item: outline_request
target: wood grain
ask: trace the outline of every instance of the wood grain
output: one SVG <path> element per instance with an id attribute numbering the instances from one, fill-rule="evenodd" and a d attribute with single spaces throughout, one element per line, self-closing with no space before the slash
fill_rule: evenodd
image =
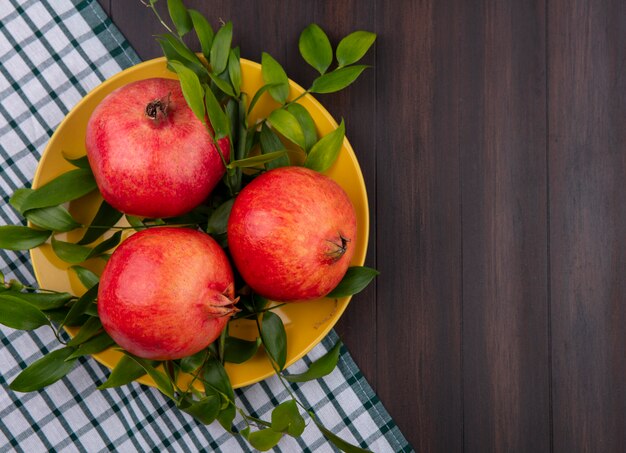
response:
<path id="1" fill-rule="evenodd" d="M 626 330 L 623 325 L 626 318 L 626 143 L 626 86 L 624 73 L 626 58 L 626 8 L 623 1 L 592 2 L 555 0 L 549 3 L 549 58 L 548 62 L 550 178 L 550 244 L 552 308 L 554 451 L 626 452 Z"/>
<path id="2" fill-rule="evenodd" d="M 460 451 L 462 447 L 461 345 L 461 221 L 459 185 L 459 139 L 456 124 L 458 111 L 457 36 L 451 32 L 454 2 L 404 2 L 402 8 L 388 7 L 387 2 L 379 1 L 377 7 L 379 41 L 377 49 L 377 178 L 378 264 L 382 276 L 378 280 L 378 393 L 402 430 L 418 451 Z"/>
<path id="3" fill-rule="evenodd" d="M 469 6 L 463 10 L 462 47 L 458 73 L 463 75 L 461 94 L 462 104 L 459 124 L 461 145 L 463 249 L 463 314 L 464 444 L 468 451 L 542 452 L 550 449 L 549 395 L 550 391 L 548 326 L 547 222 L 545 34 L 545 6 L 543 1 L 525 2 L 483 1 L 481 7 Z"/>
<path id="4" fill-rule="evenodd" d="M 382 271 L 376 285 L 356 297 L 337 327 L 354 358 L 409 441 L 420 451 L 441 452 L 538 451 L 626 452 L 626 196 L 626 5 L 622 1 L 588 2 L 581 0 L 479 0 L 388 0 L 340 2 L 185 0 L 186 4 L 205 13 L 217 27 L 219 19 L 235 21 L 235 36 L 244 57 L 258 61 L 263 50 L 278 58 L 292 78 L 306 86 L 315 75 L 299 57 L 297 39 L 303 27 L 314 21 L 327 31 L 333 43 L 355 28 L 377 31 L 377 48 L 366 59 L 373 67 L 353 87 L 339 94 L 319 97 L 335 118 L 346 117 L 348 136 L 357 153 L 367 184 L 372 217 L 368 264 Z M 159 23 L 138 1 L 99 0 L 143 60 L 162 55 L 152 35 L 161 31 Z"/>

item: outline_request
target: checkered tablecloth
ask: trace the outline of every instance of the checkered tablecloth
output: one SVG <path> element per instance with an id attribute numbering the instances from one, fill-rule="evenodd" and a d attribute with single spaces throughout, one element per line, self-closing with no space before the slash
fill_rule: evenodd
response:
<path id="1" fill-rule="evenodd" d="M 18 188 L 29 185 L 44 147 L 60 121 L 83 96 L 105 79 L 138 62 L 139 58 L 95 1 L 47 0 L 0 0 L 0 192 L 3 199 L 0 214 L 2 224 L 16 224 L 21 221 L 8 204 L 9 196 Z M 65 378 L 42 391 L 26 394 L 13 393 L 7 384 L 27 365 L 58 345 L 50 329 L 43 328 L 29 334 L 0 326 L 0 451 L 89 451 L 249 451 L 249 445 L 225 432 L 218 424 L 206 427 L 180 411 L 155 389 L 136 384 L 98 392 L 95 387 L 105 381 L 109 371 L 90 358 L 81 358 L 77 367 Z M 327 427 L 347 440 L 378 452 L 411 451 L 410 447 L 346 351 L 343 347 L 338 368 L 324 379 L 292 386 L 299 397 L 316 412 Z M 273 407 L 288 397 L 277 378 L 272 378 L 236 392 L 239 402 L 253 414 L 267 419 Z M 284 438 L 275 450 L 289 452 L 302 451 L 321 452 L 334 450 L 310 422 L 301 439 Z M 0 251 L 0 268 L 8 277 L 35 284 L 35 279 L 26 253 Z M 332 333 L 307 356 L 289 369 L 299 373 L 330 348 L 339 338 Z"/>

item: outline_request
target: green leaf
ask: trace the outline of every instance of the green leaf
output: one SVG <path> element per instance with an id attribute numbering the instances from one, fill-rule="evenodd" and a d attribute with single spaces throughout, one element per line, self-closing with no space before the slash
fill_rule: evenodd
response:
<path id="1" fill-rule="evenodd" d="M 197 11 L 189 8 L 188 13 L 191 19 L 196 33 L 201 46 L 202 52 L 208 63 L 210 59 L 210 52 L 213 40 L 214 34 L 213 30 L 209 23 L 203 15 Z"/>
<path id="2" fill-rule="evenodd" d="M 218 207 L 212 214 L 208 221 L 206 232 L 210 234 L 221 234 L 226 233 L 228 219 L 234 203 L 235 199 L 230 199 L 225 202 Z"/>
<path id="3" fill-rule="evenodd" d="M 230 47 L 232 42 L 232 23 L 229 21 L 218 30 L 214 37 L 210 53 L 210 64 L 212 69 L 215 74 L 221 74 L 226 68 L 227 63 L 230 51 Z"/>
<path id="4" fill-rule="evenodd" d="M 81 282 L 86 289 L 89 289 L 99 283 L 99 277 L 94 273 L 88 269 L 81 266 L 73 266 L 70 268 L 74 271 Z"/>
<path id="5" fill-rule="evenodd" d="M 6 291 L 0 294 L 3 296 L 11 296 L 20 299 L 41 310 L 48 310 L 62 307 L 74 297 L 74 296 L 68 293 L 44 293 L 28 292 Z"/>
<path id="6" fill-rule="evenodd" d="M 23 213 L 31 209 L 41 208 L 58 205 L 81 197 L 91 192 L 97 188 L 96 182 L 90 169 L 76 169 L 62 174 L 48 183 L 39 188 L 32 191 L 21 204 L 20 212 Z"/>
<path id="7" fill-rule="evenodd" d="M 114 341 L 106 332 L 103 332 L 90 339 L 79 346 L 77 350 L 73 352 L 71 356 L 66 360 L 77 358 L 86 355 L 90 355 L 98 353 L 103 351 L 116 344 Z"/>
<path id="8" fill-rule="evenodd" d="M 230 83 L 229 81 L 223 79 L 216 75 L 212 73 L 209 74 L 209 75 L 211 79 L 220 90 L 227 95 L 231 97 L 235 97 L 235 94 L 233 88 Z"/>
<path id="9" fill-rule="evenodd" d="M 248 116 L 260 98 L 266 91 L 272 88 L 276 88 L 281 86 L 282 85 L 278 83 L 276 84 L 266 84 L 261 87 L 255 94 L 253 97 L 247 110 Z"/>
<path id="10" fill-rule="evenodd" d="M 227 336 L 225 340 L 224 351 L 224 361 L 232 363 L 244 363 L 255 355 L 261 342 L 260 337 L 255 341 L 249 341 L 234 337 Z"/>
<path id="11" fill-rule="evenodd" d="M 71 243 L 57 240 L 53 236 L 51 243 L 55 254 L 62 260 L 69 263 L 80 263 L 86 260 L 100 255 L 110 249 L 116 246 L 120 243 L 122 232 L 118 231 L 109 238 L 92 248 L 81 245 Z"/>
<path id="12" fill-rule="evenodd" d="M 171 66 L 171 62 L 177 61 L 183 64 L 194 72 L 203 83 L 208 81 L 208 70 L 201 62 L 196 55 L 170 35 L 162 35 L 156 38 L 161 47 L 163 52 L 167 59 L 168 63 L 167 68 L 173 72 L 175 72 L 174 68 Z M 180 55 L 182 51 L 184 55 Z"/>
<path id="13" fill-rule="evenodd" d="M 0 226 L 0 248 L 8 250 L 28 250 L 43 244 L 51 234 L 51 231 L 37 230 L 23 226 L 17 226 L 9 225 L 7 226 Z"/>
<path id="14" fill-rule="evenodd" d="M 30 210 L 25 213 L 26 218 L 35 225 L 41 228 L 58 232 L 66 232 L 81 227 L 81 224 L 75 221 L 69 212 L 63 206 L 50 206 L 50 207 L 34 209 Z"/>
<path id="15" fill-rule="evenodd" d="M 248 100 L 248 97 L 246 93 L 242 93 L 237 107 L 238 115 L 237 123 L 239 127 L 236 146 L 235 159 L 242 159 L 248 156 L 249 148 L 248 143 L 253 143 L 257 132 L 253 129 L 248 132 L 248 124 L 246 112 L 246 108 Z"/>
<path id="16" fill-rule="evenodd" d="M 110 374 L 107 380 L 97 388 L 101 390 L 108 388 L 110 388 L 122 386 L 132 382 L 142 376 L 146 374 L 146 372 L 143 367 L 130 357 L 124 355 L 117 364 Z"/>
<path id="17" fill-rule="evenodd" d="M 183 5 L 182 0 L 167 0 L 167 4 L 170 17 L 175 26 L 179 36 L 183 36 L 191 30 L 193 26 L 190 16 L 185 6 Z"/>
<path id="18" fill-rule="evenodd" d="M 26 368 L 13 380 L 9 386 L 13 391 L 22 392 L 29 392 L 38 390 L 51 384 L 59 380 L 69 373 L 75 364 L 75 360 L 65 361 L 73 353 L 73 348 L 66 347 L 51 352 L 34 362 Z"/>
<path id="19" fill-rule="evenodd" d="M 312 363 L 306 372 L 299 374 L 284 375 L 285 379 L 291 382 L 304 382 L 320 378 L 329 374 L 335 369 L 339 358 L 341 345 L 342 345 L 341 341 L 337 341 L 333 348 L 324 355 Z"/>
<path id="20" fill-rule="evenodd" d="M 308 152 L 314 146 L 317 141 L 317 134 L 315 122 L 306 108 L 299 104 L 295 103 L 288 106 L 287 109 L 298 121 L 301 127 L 304 137 L 305 150 Z"/>
<path id="21" fill-rule="evenodd" d="M 217 392 L 223 395 L 222 399 L 225 403 L 217 417 L 218 422 L 228 431 L 232 433 L 232 422 L 235 416 L 235 408 L 232 403 L 234 400 L 234 393 L 228 376 L 222 364 L 214 357 L 210 357 L 206 363 L 203 370 L 203 382 L 205 389 L 207 395 Z"/>
<path id="22" fill-rule="evenodd" d="M 334 298 L 345 297 L 358 293 L 364 289 L 379 273 L 377 270 L 362 266 L 357 266 L 353 267 L 349 267 L 346 273 L 340 282 L 326 297 Z"/>
<path id="23" fill-rule="evenodd" d="M 142 367 L 146 372 L 154 381 L 160 391 L 165 395 L 171 398 L 171 399 L 175 399 L 174 391 L 172 383 L 166 375 L 162 372 L 157 370 L 152 366 L 150 362 L 144 359 L 135 356 L 127 352 L 124 353 L 130 357 Z"/>
<path id="24" fill-rule="evenodd" d="M 252 432 L 248 435 L 247 439 L 253 447 L 260 451 L 266 451 L 276 446 L 281 439 L 283 434 L 268 428 Z"/>
<path id="25" fill-rule="evenodd" d="M 337 69 L 329 73 L 320 76 L 314 80 L 310 92 L 317 93 L 323 94 L 336 92 L 352 84 L 358 77 L 368 66 L 364 65 L 355 65 Z"/>
<path id="26" fill-rule="evenodd" d="M 338 128 L 321 138 L 312 148 L 305 162 L 304 166 L 311 169 L 319 172 L 323 172 L 330 168 L 337 158 L 342 147 L 345 135 L 345 126 L 343 118 Z"/>
<path id="27" fill-rule="evenodd" d="M 0 323 L 11 328 L 22 330 L 33 330 L 45 325 L 49 325 L 49 322 L 44 313 L 34 306 L 25 301 L 20 298 L 13 296 L 4 292 L 0 294 Z"/>
<path id="28" fill-rule="evenodd" d="M 299 43 L 299 49 L 302 56 L 306 62 L 317 70 L 320 74 L 324 74 L 332 62 L 333 54 L 330 42 L 325 32 L 317 24 L 311 24 L 303 30 L 300 36 Z"/>
<path id="29" fill-rule="evenodd" d="M 202 64 L 198 56 L 185 45 L 180 42 L 176 37 L 170 34 L 157 35 L 157 40 L 160 44 L 170 64 L 173 61 L 178 61 L 186 66 L 192 65 L 188 68 L 193 70 L 197 75 L 200 70 L 203 74 L 207 74 L 206 68 Z"/>
<path id="30" fill-rule="evenodd" d="M 239 118 L 238 111 L 238 105 L 236 100 L 231 98 L 226 103 L 224 109 L 226 115 L 228 119 L 229 124 L 236 126 L 231 130 L 231 134 L 233 137 L 233 142 L 236 143 L 238 139 L 237 134 L 239 128 L 236 127 L 238 123 L 237 123 Z"/>
<path id="31" fill-rule="evenodd" d="M 264 154 L 269 154 L 278 151 L 286 151 L 284 145 L 280 139 L 264 121 L 259 135 L 259 139 L 261 147 L 261 152 Z M 266 170 L 290 165 L 289 157 L 286 153 L 284 156 L 275 159 L 265 164 Z"/>
<path id="32" fill-rule="evenodd" d="M 22 214 L 23 212 L 22 206 L 24 202 L 30 195 L 35 190 L 28 188 L 22 188 L 15 190 L 9 201 L 10 205 L 19 213 Z"/>
<path id="33" fill-rule="evenodd" d="M 356 62 L 362 58 L 373 44 L 376 38 L 376 34 L 365 31 L 357 31 L 350 34 L 341 40 L 336 50 L 336 57 L 340 67 L 346 66 Z"/>
<path id="34" fill-rule="evenodd" d="M 286 110 L 282 109 L 278 109 L 273 111 L 268 118 L 271 123 L 272 127 L 289 140 L 304 149 L 305 147 L 305 141 L 302 129 L 298 121 L 295 116 Z"/>
<path id="35" fill-rule="evenodd" d="M 271 416 L 271 426 L 274 431 L 286 433 L 294 437 L 299 437 L 303 432 L 305 428 L 305 422 L 297 407 L 296 401 L 293 399 L 282 403 L 273 409 Z"/>
<path id="36" fill-rule="evenodd" d="M 197 353 L 190 356 L 185 357 L 180 360 L 180 366 L 183 371 L 187 373 L 191 373 L 198 369 L 204 362 L 208 354 L 207 350 L 202 350 Z"/>
<path id="37" fill-rule="evenodd" d="M 206 363 L 203 372 L 203 377 L 205 388 L 205 392 L 208 394 L 217 391 L 225 395 L 229 401 L 234 401 L 234 393 L 228 376 L 222 364 L 214 357 L 210 357 Z"/>
<path id="38" fill-rule="evenodd" d="M 51 309 L 46 311 L 46 315 L 49 319 L 50 321 L 58 323 L 62 323 L 66 316 L 69 311 L 69 307 L 60 307 L 62 308 Z"/>
<path id="39" fill-rule="evenodd" d="M 91 168 L 89 162 L 87 155 L 82 156 L 78 158 L 71 158 L 68 156 L 63 152 L 62 151 L 63 157 L 67 162 L 78 168 L 89 169 Z"/>
<path id="40" fill-rule="evenodd" d="M 245 137 L 245 143 L 243 143 L 243 149 L 241 154 L 238 158 L 244 158 L 250 155 L 251 150 L 259 143 L 259 132 L 255 130 L 250 130 Z"/>
<path id="41" fill-rule="evenodd" d="M 312 413 L 311 418 L 320 430 L 325 437 L 332 443 L 341 450 L 347 453 L 371 453 L 371 452 L 349 443 L 333 433 L 322 425 Z"/>
<path id="42" fill-rule="evenodd" d="M 259 165 L 265 164 L 283 156 L 286 155 L 286 150 L 271 153 L 263 154 L 247 158 L 234 161 L 229 164 L 229 168 L 244 168 L 255 167 Z"/>
<path id="43" fill-rule="evenodd" d="M 190 406 L 181 409 L 192 416 L 203 424 L 208 425 L 214 421 L 220 412 L 220 397 L 216 394 L 210 394 L 198 401 L 194 401 Z"/>
<path id="44" fill-rule="evenodd" d="M 285 329 L 282 321 L 280 317 L 270 311 L 266 311 L 263 316 L 260 332 L 264 347 L 270 356 L 282 371 L 285 365 L 287 352 L 287 341 Z"/>
<path id="45" fill-rule="evenodd" d="M 189 212 L 175 217 L 169 217 L 164 219 L 165 223 L 169 225 L 192 224 L 198 224 L 206 222 L 208 219 L 208 214 L 212 211 L 209 207 L 201 205 Z"/>
<path id="46" fill-rule="evenodd" d="M 147 228 L 144 223 L 142 219 L 140 217 L 128 215 L 125 215 L 125 217 L 128 222 L 135 230 L 135 231 L 139 231 L 143 230 Z"/>
<path id="47" fill-rule="evenodd" d="M 272 56 L 264 52 L 262 54 L 262 75 L 263 79 L 267 85 L 272 85 L 268 88 L 270 94 L 275 100 L 281 104 L 285 103 L 289 95 L 290 91 L 289 83 L 287 75 L 282 67 Z"/>
<path id="48" fill-rule="evenodd" d="M 171 360 L 168 360 L 163 362 L 163 367 L 166 375 L 170 380 L 170 381 L 174 383 L 177 382 L 178 377 L 180 369 L 180 367 L 176 366 L 175 367 L 175 362 Z"/>
<path id="49" fill-rule="evenodd" d="M 205 122 L 205 115 L 204 92 L 201 84 L 196 74 L 181 63 L 179 62 L 173 61 L 169 63 L 175 70 L 179 78 L 184 98 L 196 117 L 203 123 Z"/>
<path id="50" fill-rule="evenodd" d="M 81 327 L 77 335 L 72 338 L 67 344 L 69 346 L 76 346 L 80 345 L 91 338 L 102 330 L 102 325 L 100 320 L 96 317 L 90 317 Z"/>
<path id="51" fill-rule="evenodd" d="M 205 91 L 206 96 L 205 97 L 207 112 L 213 129 L 215 133 L 215 138 L 220 139 L 230 135 L 230 130 L 227 117 L 214 94 L 208 86 Z"/>
<path id="52" fill-rule="evenodd" d="M 98 291 L 98 285 L 92 287 L 79 298 L 71 307 L 62 325 L 72 325 L 75 321 L 77 319 L 84 314 L 88 306 L 95 303 L 97 297 Z"/>
<path id="53" fill-rule="evenodd" d="M 97 304 L 92 304 L 87 307 L 87 308 L 85 312 L 85 316 L 83 316 L 83 320 L 86 317 L 98 317 Z M 79 325 L 83 325 L 86 320 L 82 321 L 84 322 L 77 324 Z"/>
<path id="54" fill-rule="evenodd" d="M 102 227 L 112 227 L 119 221 L 123 214 L 103 200 L 96 214 L 91 223 L 91 225 Z M 90 226 L 77 244 L 82 245 L 90 244 L 103 235 L 108 230 L 105 228 L 94 228 Z"/>
<path id="55" fill-rule="evenodd" d="M 228 65 L 228 70 L 230 79 L 233 87 L 237 96 L 239 97 L 242 79 L 240 60 L 238 53 L 238 49 L 232 49 L 229 54 Z"/>
<path id="56" fill-rule="evenodd" d="M 93 249 L 88 247 L 58 240 L 54 237 L 52 237 L 52 247 L 56 255 L 62 260 L 69 263 L 80 263 L 88 259 Z"/>
<path id="57" fill-rule="evenodd" d="M 236 409 L 233 404 L 229 404 L 221 410 L 217 417 L 217 419 L 221 426 L 227 431 L 233 433 L 232 423 L 235 417 L 236 413 Z"/>

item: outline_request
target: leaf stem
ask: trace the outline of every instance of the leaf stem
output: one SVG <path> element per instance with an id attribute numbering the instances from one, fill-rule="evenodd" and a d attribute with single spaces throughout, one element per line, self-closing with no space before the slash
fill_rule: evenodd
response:
<path id="1" fill-rule="evenodd" d="M 305 407 L 294 394 L 292 390 L 282 375 L 277 365 L 269 353 L 268 354 L 267 348 L 264 348 L 269 361 L 274 371 L 282 385 L 283 385 L 289 394 L 292 399 L 299 406 L 307 413 L 312 414 L 312 409 Z M 259 334 L 262 340 L 261 331 L 261 327 L 257 316 L 256 323 Z"/>
<path id="2" fill-rule="evenodd" d="M 310 94 L 310 89 L 312 88 L 309 88 L 292 100 L 280 107 L 283 108 L 283 109 L 296 102 L 308 94 Z"/>
<path id="3" fill-rule="evenodd" d="M 216 147 L 221 159 L 223 164 L 226 169 L 228 169 L 228 165 L 226 162 L 224 157 L 220 146 L 218 141 L 215 137 L 214 133 L 211 129 L 206 121 L 203 121 L 208 133 L 211 138 L 213 143 Z"/>
<path id="4" fill-rule="evenodd" d="M 41 288 L 37 288 L 30 286 L 26 285 L 22 285 L 23 289 L 31 290 L 33 291 L 48 292 L 50 293 L 61 294 L 65 292 L 53 290 L 49 289 Z M 5 284 L 4 286 L 7 288 L 9 288 L 9 286 Z"/>
<path id="5" fill-rule="evenodd" d="M 166 29 L 169 32 L 176 37 L 179 41 L 183 42 L 181 38 L 177 35 L 179 34 L 173 32 L 173 31 L 161 17 L 156 8 L 155 5 L 156 2 L 151 2 L 147 3 L 143 0 L 140 0 L 143 5 L 151 9 L 154 13 L 157 18 L 160 22 Z"/>
<path id="6" fill-rule="evenodd" d="M 255 312 L 240 316 L 236 316 L 232 319 L 245 319 L 253 317 L 263 313 L 269 311 L 279 308 L 285 305 L 286 305 L 286 303 L 282 303 L 277 305 L 260 310 Z"/>
<path id="7" fill-rule="evenodd" d="M 242 416 L 246 422 L 249 426 L 248 420 L 250 420 L 256 423 L 266 427 L 271 427 L 271 423 L 245 413 L 244 410 L 236 406 L 235 406 L 237 410 Z"/>
<path id="8" fill-rule="evenodd" d="M 135 229 L 138 227 L 128 226 L 107 226 L 89 225 L 87 226 L 85 225 L 80 226 L 83 228 L 106 229 L 127 230 L 131 229 Z M 163 226 L 180 227 L 193 226 L 197 226 L 199 223 L 185 223 L 183 224 L 164 224 L 156 225 L 144 224 L 145 228 L 151 228 Z"/>
<path id="9" fill-rule="evenodd" d="M 53 332 L 57 340 L 64 345 L 67 345 L 67 342 L 63 340 L 60 336 L 59 330 L 55 329 L 54 324 L 53 326 L 52 322 L 49 322 L 49 325 Z"/>
<path id="10" fill-rule="evenodd" d="M 271 423 L 245 413 L 245 409 L 238 406 L 233 399 L 229 398 L 229 396 L 222 392 L 203 378 L 197 377 L 201 382 L 212 389 L 221 396 L 239 412 L 246 421 L 247 424 L 249 419 L 250 420 L 267 427 L 271 427 Z M 196 374 L 199 375 L 200 371 Z M 199 370 L 203 369 L 201 367 Z"/>

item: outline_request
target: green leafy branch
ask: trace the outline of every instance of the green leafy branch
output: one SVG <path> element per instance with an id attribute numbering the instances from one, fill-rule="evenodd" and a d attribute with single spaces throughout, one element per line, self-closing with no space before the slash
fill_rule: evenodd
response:
<path id="1" fill-rule="evenodd" d="M 197 11 L 186 8 L 180 0 L 168 0 L 167 5 L 176 33 L 158 14 L 155 0 L 143 3 L 153 11 L 169 33 L 161 35 L 157 38 L 168 61 L 168 67 L 178 74 L 185 99 L 196 116 L 205 124 L 226 169 L 224 181 L 233 197 L 242 187 L 242 168 L 258 172 L 290 164 L 289 155 L 280 135 L 304 152 L 304 166 L 323 173 L 335 162 L 345 138 L 345 125 L 343 119 L 337 129 L 319 140 L 314 121 L 306 108 L 296 102 L 308 93 L 332 93 L 345 88 L 354 82 L 367 66 L 355 64 L 363 57 L 374 43 L 376 35 L 365 31 L 357 31 L 343 38 L 335 50 L 336 67 L 332 71 L 328 71 L 333 61 L 333 49 L 325 32 L 317 24 L 312 24 L 303 31 L 299 40 L 299 48 L 304 60 L 321 73 L 306 91 L 289 102 L 290 89 L 288 77 L 281 65 L 270 54 L 263 52 L 261 62 L 262 76 L 265 83 L 255 94 L 247 106 L 247 95 L 241 91 L 241 68 L 238 48 L 232 49 L 232 22 L 224 23 L 216 33 L 205 18 Z M 266 92 L 280 105 L 259 123 L 249 127 L 248 118 L 257 103 Z M 195 31 L 201 46 L 203 59 L 186 45 L 182 38 L 191 30 Z M 218 144 L 218 139 L 229 137 L 231 162 L 227 163 Z M 260 144 L 260 155 L 249 157 L 256 144 Z"/>
<path id="2" fill-rule="evenodd" d="M 317 24 L 310 24 L 301 34 L 299 41 L 299 50 L 305 61 L 317 70 L 320 74 L 304 92 L 289 102 L 289 80 L 282 66 L 270 54 L 262 53 L 262 76 L 265 83 L 254 95 L 248 109 L 248 116 L 264 94 L 268 93 L 280 106 L 261 122 L 261 133 L 267 122 L 284 137 L 305 152 L 304 166 L 323 173 L 334 163 L 342 146 L 345 135 L 345 127 L 343 119 L 338 128 L 318 141 L 317 131 L 310 113 L 296 101 L 310 93 L 331 93 L 339 91 L 351 85 L 367 67 L 366 65 L 355 65 L 367 52 L 374 42 L 377 35 L 364 31 L 357 31 L 342 39 L 336 49 L 337 66 L 333 71 L 327 72 L 333 61 L 333 49 L 326 34 Z M 270 152 L 261 140 L 261 149 L 264 154 Z M 269 134 L 270 129 L 266 129 L 265 136 Z M 275 141 L 271 149 L 276 150 Z"/>

